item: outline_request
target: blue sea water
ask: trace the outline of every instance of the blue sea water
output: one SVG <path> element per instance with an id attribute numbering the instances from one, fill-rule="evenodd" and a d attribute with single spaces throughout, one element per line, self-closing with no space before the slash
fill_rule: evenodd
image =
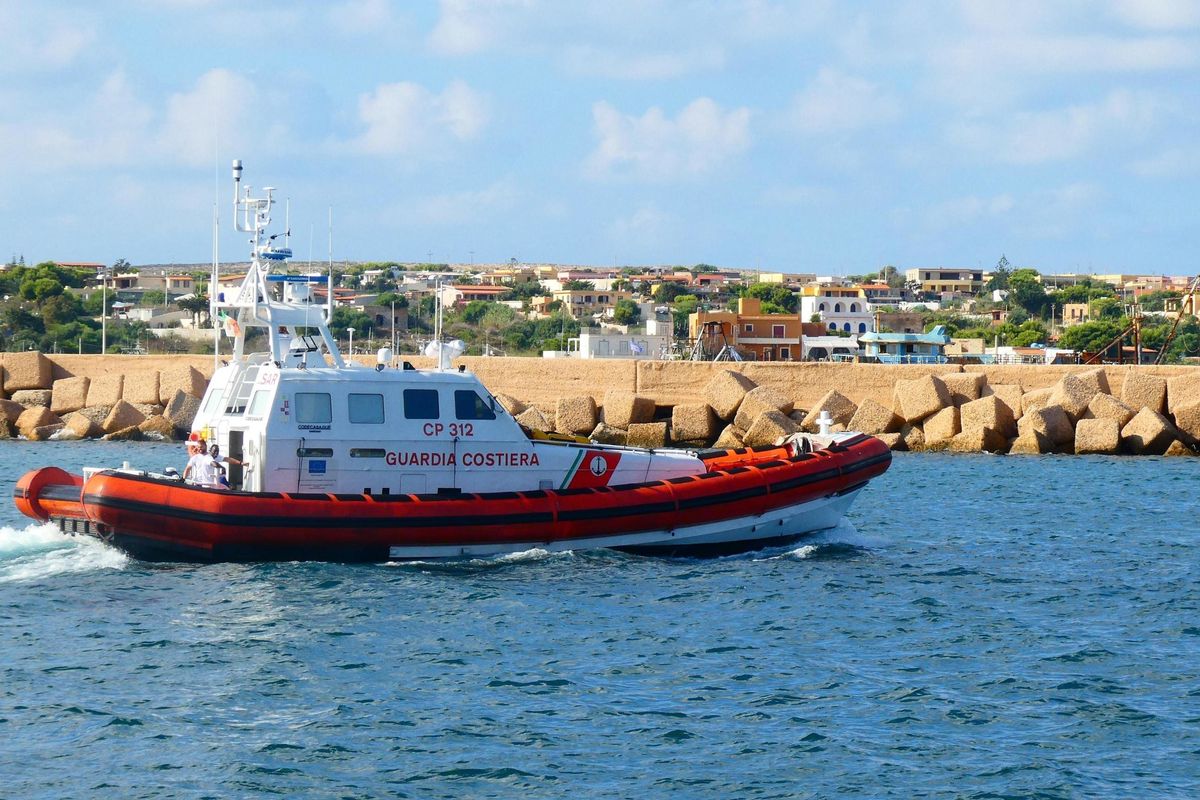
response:
<path id="1" fill-rule="evenodd" d="M 847 524 L 789 548 L 718 560 L 665 560 L 602 552 L 553 555 L 538 552 L 468 563 L 353 566 L 306 563 L 254 565 L 152 565 L 134 561 L 89 539 L 71 539 L 0 508 L 0 795 L 9 798 L 118 797 L 286 797 L 993 798 L 1194 798 L 1200 796 L 1200 603 L 1197 580 L 1197 464 L 1189 459 L 955 456 L 903 455 L 861 496 Z M 54 463 L 71 468 L 129 461 L 154 468 L 183 461 L 178 445 L 5 442 L 0 449 L 5 498 L 24 469 Z"/>

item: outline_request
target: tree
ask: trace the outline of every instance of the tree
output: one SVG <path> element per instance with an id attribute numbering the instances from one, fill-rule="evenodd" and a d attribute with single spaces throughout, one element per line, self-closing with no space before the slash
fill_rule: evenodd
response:
<path id="1" fill-rule="evenodd" d="M 656 302 L 665 304 L 673 302 L 678 296 L 689 294 L 686 287 L 674 281 L 664 281 L 656 286 L 653 291 L 653 298 Z"/>
<path id="2" fill-rule="evenodd" d="M 795 294 L 788 288 L 780 284 L 755 283 L 749 286 L 745 292 L 746 296 L 758 298 L 767 303 L 772 303 L 777 307 L 788 313 L 796 312 L 799 302 Z"/>
<path id="3" fill-rule="evenodd" d="M 996 290 L 1008 290 L 1011 273 L 1010 264 L 1005 255 L 1002 255 L 993 271 L 992 276 L 983 288 L 988 292 Z"/>
<path id="4" fill-rule="evenodd" d="M 1097 352 L 1120 334 L 1127 326 L 1121 321 L 1107 319 L 1090 321 L 1069 327 L 1062 334 L 1059 341 L 1060 347 L 1077 351 Z"/>
<path id="5" fill-rule="evenodd" d="M 570 279 L 562 283 L 563 289 L 575 291 L 584 290 L 594 290 L 595 286 L 593 282 L 589 281 L 574 279 Z"/>
<path id="6" fill-rule="evenodd" d="M 895 289 L 902 288 L 905 282 L 905 278 L 903 274 L 899 272 L 895 266 L 891 265 L 886 265 L 878 274 L 877 279 L 885 283 L 891 288 Z"/>
<path id="7" fill-rule="evenodd" d="M 631 300 L 626 299 L 622 299 L 615 304 L 613 312 L 613 319 L 617 324 L 626 325 L 635 325 L 640 319 L 640 309 L 638 305 Z"/>
<path id="8" fill-rule="evenodd" d="M 207 315 L 209 308 L 209 298 L 203 294 L 194 294 L 190 297 L 179 298 L 176 302 L 180 309 L 191 313 L 194 326 L 199 326 L 202 313 Z"/>
<path id="9" fill-rule="evenodd" d="M 1047 308 L 1050 304 L 1050 299 L 1046 294 L 1044 288 L 1038 279 L 1040 275 L 1033 269 L 1019 269 L 1011 273 L 1008 278 L 1009 296 L 1010 301 L 1025 309 L 1031 316 L 1044 316 Z"/>

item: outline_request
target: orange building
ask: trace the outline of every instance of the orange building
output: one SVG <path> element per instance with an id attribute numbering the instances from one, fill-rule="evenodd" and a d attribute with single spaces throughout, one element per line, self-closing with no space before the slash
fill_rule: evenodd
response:
<path id="1" fill-rule="evenodd" d="M 744 297 L 738 299 L 738 311 L 701 311 L 689 315 L 689 334 L 692 342 L 703 336 L 724 336 L 728 344 L 735 346 L 744 355 L 760 361 L 801 361 L 803 356 L 802 346 L 803 324 L 799 314 L 762 314 L 761 299 Z"/>

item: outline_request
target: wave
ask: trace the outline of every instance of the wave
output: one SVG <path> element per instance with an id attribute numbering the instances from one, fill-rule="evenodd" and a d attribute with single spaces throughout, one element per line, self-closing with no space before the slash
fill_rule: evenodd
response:
<path id="1" fill-rule="evenodd" d="M 105 569 L 120 569 L 129 562 L 128 556 L 96 539 L 86 536 L 71 536 L 61 533 L 54 524 L 44 523 L 21 528 L 0 526 L 0 582 L 22 582 L 39 580 L 59 574 L 87 572 Z"/>

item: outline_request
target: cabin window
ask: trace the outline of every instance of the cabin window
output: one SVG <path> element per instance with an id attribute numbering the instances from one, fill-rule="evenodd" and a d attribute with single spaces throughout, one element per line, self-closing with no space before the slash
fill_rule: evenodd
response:
<path id="1" fill-rule="evenodd" d="M 330 424 L 332 420 L 331 403 L 330 393 L 311 393 L 299 392 L 295 394 L 296 420 L 298 424 Z"/>
<path id="2" fill-rule="evenodd" d="M 302 448 L 297 448 L 297 456 L 300 458 L 331 458 L 333 455 L 333 450 L 330 448 Z"/>
<path id="3" fill-rule="evenodd" d="M 202 413 L 207 415 L 214 411 L 220 398 L 223 393 L 222 391 L 214 391 L 210 392 L 204 405 Z"/>
<path id="4" fill-rule="evenodd" d="M 474 390 L 455 390 L 455 411 L 457 420 L 490 420 L 495 419 L 495 413 L 489 403 L 485 401 Z"/>
<path id="5" fill-rule="evenodd" d="M 403 394 L 404 400 L 404 411 L 406 419 L 438 419 L 440 416 L 437 390 L 427 389 L 406 389 Z"/>
<path id="6" fill-rule="evenodd" d="M 386 458 L 386 451 L 382 448 L 351 448 L 349 454 L 351 458 Z"/>
<path id="7" fill-rule="evenodd" d="M 366 424 L 382 424 L 384 420 L 384 406 L 382 394 L 349 393 L 348 398 L 349 421 L 353 423 Z"/>
<path id="8" fill-rule="evenodd" d="M 253 393 L 245 415 L 254 418 L 262 417 L 267 411 L 270 404 L 271 392 L 267 390 L 258 390 Z"/>

